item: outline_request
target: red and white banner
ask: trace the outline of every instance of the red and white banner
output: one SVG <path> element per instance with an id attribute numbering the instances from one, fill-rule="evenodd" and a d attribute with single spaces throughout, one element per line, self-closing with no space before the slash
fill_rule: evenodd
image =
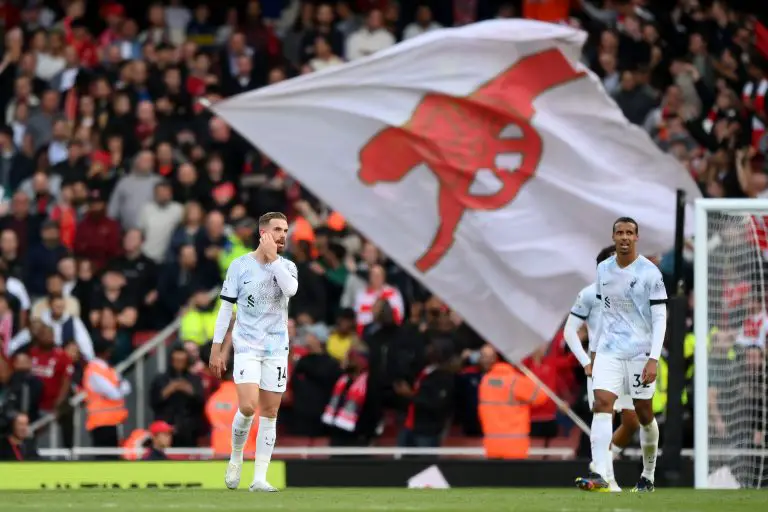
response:
<path id="1" fill-rule="evenodd" d="M 586 34 L 568 27 L 525 20 L 496 20 L 426 34 L 359 61 L 315 73 L 221 101 L 212 110 L 328 204 L 452 307 L 482 335 L 515 361 L 553 337 L 579 289 L 595 279 L 595 254 L 611 241 L 612 222 L 619 216 L 633 216 L 640 224 L 641 247 L 645 252 L 672 248 L 675 223 L 675 190 L 682 186 L 693 200 L 699 193 L 691 177 L 676 161 L 659 150 L 641 128 L 631 125 L 594 76 L 579 61 Z"/>

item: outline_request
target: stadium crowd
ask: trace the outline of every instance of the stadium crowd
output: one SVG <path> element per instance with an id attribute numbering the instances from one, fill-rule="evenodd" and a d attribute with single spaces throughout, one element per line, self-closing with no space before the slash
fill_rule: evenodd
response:
<path id="1" fill-rule="evenodd" d="M 55 411 L 63 428 L 73 420 L 67 401 L 81 378 L 85 362 L 107 352 L 115 365 L 133 351 L 137 334 L 158 330 L 181 314 L 178 344 L 172 347 L 169 370 L 150 384 L 154 418 L 175 425 L 174 445 L 193 446 L 205 442 L 217 420 L 204 412 L 221 386 L 204 365 L 218 305 L 209 292 L 218 285 L 229 262 L 254 247 L 254 218 L 267 211 L 285 211 L 291 221 L 289 256 L 299 268 L 299 292 L 291 302 L 292 385 L 279 423 L 291 434 L 308 437 L 329 436 L 335 444 L 367 444 L 381 434 L 381 418 L 390 419 L 383 429 L 407 446 L 438 446 L 449 422 L 457 434 L 481 437 L 476 388 L 493 355 L 483 351 L 484 341 L 440 300 L 428 292 L 342 218 L 198 103 L 220 99 L 357 59 L 428 31 L 494 17 L 529 17 L 584 28 L 590 35 L 583 57 L 630 121 L 644 128 L 659 146 L 682 162 L 709 197 L 762 197 L 767 195 L 768 37 L 756 18 L 721 1 L 586 0 L 560 1 L 439 0 L 412 2 L 385 0 L 255 0 L 224 3 L 227 8 L 213 9 L 207 3 L 172 0 L 147 6 L 144 2 L 0 0 L 0 191 L 0 411 L 18 411 L 10 439 L 24 438 L 25 422 Z M 524 363 L 580 414 L 588 416 L 581 370 L 559 334 Z M 532 411 L 532 436 L 550 439 L 567 432 L 570 426 L 550 400 Z M 333 418 L 340 400 L 356 402 L 359 412 L 344 426 Z M 655 255 L 666 276 L 672 274 L 670 255 Z M 661 382 L 657 414 L 664 414 L 666 394 Z M 692 269 L 686 264 L 687 292 L 691 291 Z"/>

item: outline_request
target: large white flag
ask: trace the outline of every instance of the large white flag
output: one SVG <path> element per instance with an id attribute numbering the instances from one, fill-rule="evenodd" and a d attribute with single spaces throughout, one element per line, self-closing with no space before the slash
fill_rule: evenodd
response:
<path id="1" fill-rule="evenodd" d="M 520 359 L 554 335 L 579 289 L 594 280 L 596 253 L 610 243 L 612 223 L 619 216 L 631 216 L 639 222 L 642 250 L 657 251 L 672 247 L 675 224 L 675 189 L 684 187 L 692 199 L 699 194 L 693 181 L 677 161 L 663 154 L 643 131 L 629 123 L 595 78 L 579 61 L 586 34 L 567 27 L 523 20 L 499 20 L 432 32 L 353 63 L 304 76 L 222 101 L 213 107 L 216 113 L 340 214 L 465 318 L 479 333 L 513 359 Z"/>

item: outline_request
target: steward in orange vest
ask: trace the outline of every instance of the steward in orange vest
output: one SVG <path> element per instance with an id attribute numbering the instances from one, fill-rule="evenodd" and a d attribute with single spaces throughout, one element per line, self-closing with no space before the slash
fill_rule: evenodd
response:
<path id="1" fill-rule="evenodd" d="M 119 447 L 118 427 L 128 418 L 128 411 L 125 405 L 125 397 L 130 394 L 131 390 L 130 384 L 121 378 L 115 370 L 107 363 L 112 349 L 112 343 L 104 340 L 97 340 L 94 344 L 95 353 L 96 357 L 88 363 L 85 369 L 83 379 L 83 387 L 86 394 L 85 402 L 87 415 L 86 428 L 91 434 L 93 447 Z"/>
<path id="2" fill-rule="evenodd" d="M 226 365 L 228 369 L 220 386 L 209 398 L 205 406 L 205 414 L 211 426 L 211 445 L 215 457 L 229 457 L 231 450 L 231 439 L 232 423 L 238 408 L 238 403 L 236 386 L 232 379 L 232 361 Z M 255 453 L 255 440 L 258 429 L 258 422 L 254 422 L 246 444 L 243 449 L 244 453 Z M 255 415 L 259 414 L 257 409 Z"/>
<path id="3" fill-rule="evenodd" d="M 481 361 L 489 369 L 482 379 L 479 388 L 479 417 L 484 435 L 484 445 L 487 458 L 518 459 L 527 458 L 530 442 L 530 407 L 544 404 L 548 397 L 534 382 L 502 359 L 493 347 L 486 345 L 481 349 Z"/>
<path id="4" fill-rule="evenodd" d="M 145 429 L 134 429 L 128 437 L 128 438 L 123 441 L 122 447 L 126 450 L 121 457 L 125 460 L 129 460 L 133 461 L 143 459 L 148 444 L 151 438 L 151 435 L 149 431 Z"/>

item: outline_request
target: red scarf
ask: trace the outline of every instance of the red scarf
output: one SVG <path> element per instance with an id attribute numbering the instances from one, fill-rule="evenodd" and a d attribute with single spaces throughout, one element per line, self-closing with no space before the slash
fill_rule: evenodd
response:
<path id="1" fill-rule="evenodd" d="M 349 432 L 355 431 L 360 412 L 364 404 L 367 392 L 367 386 L 368 372 L 364 372 L 353 381 L 348 375 L 341 376 L 337 381 L 331 398 L 325 409 L 322 419 L 323 423 Z"/>
<path id="2" fill-rule="evenodd" d="M 712 130 L 719 117 L 719 109 L 714 105 L 710 110 L 705 118 L 702 123 L 702 127 L 705 132 L 709 134 Z"/>
<path id="3" fill-rule="evenodd" d="M 768 91 L 768 79 L 762 79 L 759 83 L 749 82 L 745 85 L 742 94 L 742 101 L 752 100 L 754 112 L 765 112 L 766 101 L 766 94 Z M 752 118 L 752 146 L 759 151 L 760 148 L 760 140 L 766 131 L 766 127 L 757 115 L 753 113 Z"/>
<path id="4" fill-rule="evenodd" d="M 417 377 L 413 387 L 414 395 L 418 393 L 420 386 L 424 379 L 436 369 L 436 365 L 430 365 L 422 370 Z M 409 430 L 413 430 L 415 422 L 415 407 L 412 400 L 409 405 L 404 427 Z"/>

